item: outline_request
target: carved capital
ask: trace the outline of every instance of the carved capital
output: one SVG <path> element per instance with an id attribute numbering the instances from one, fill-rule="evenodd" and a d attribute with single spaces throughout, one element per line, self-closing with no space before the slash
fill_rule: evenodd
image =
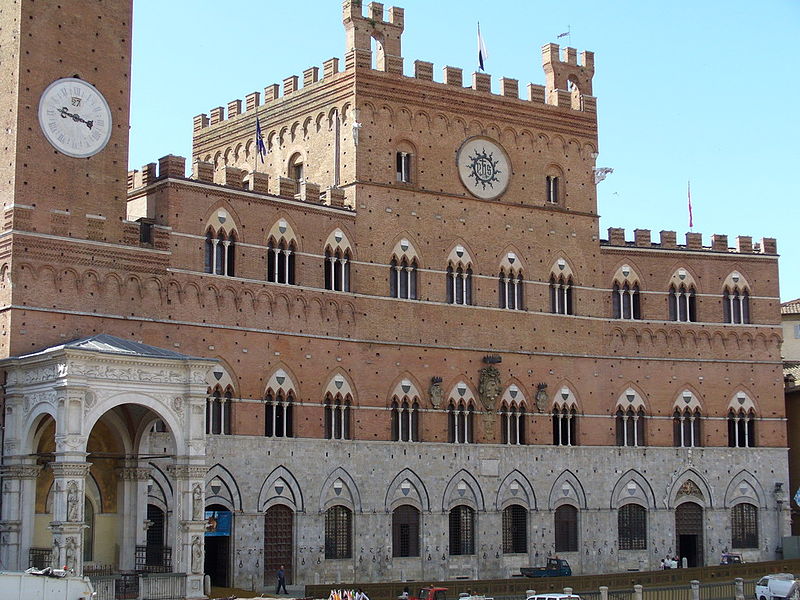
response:
<path id="1" fill-rule="evenodd" d="M 51 462 L 49 465 L 55 478 L 85 478 L 89 471 L 91 464 L 86 463 Z"/>
<path id="2" fill-rule="evenodd" d="M 123 467 L 117 469 L 117 478 L 123 481 L 145 481 L 149 480 L 151 473 L 151 469 L 148 467 Z"/>
<path id="3" fill-rule="evenodd" d="M 0 468 L 0 475 L 5 479 L 36 479 L 41 471 L 43 466 L 37 465 L 7 465 Z"/>
<path id="4" fill-rule="evenodd" d="M 170 475 L 176 479 L 181 479 L 185 480 L 190 479 L 204 479 L 205 476 L 208 470 L 205 465 L 173 465 L 168 465 L 167 470 Z"/>

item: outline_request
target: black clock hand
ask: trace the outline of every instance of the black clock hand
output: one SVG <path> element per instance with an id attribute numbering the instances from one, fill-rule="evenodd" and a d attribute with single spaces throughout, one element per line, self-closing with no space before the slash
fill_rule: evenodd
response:
<path id="1" fill-rule="evenodd" d="M 63 118 L 72 118 L 76 122 L 81 122 L 87 125 L 87 127 L 91 130 L 93 126 L 93 121 L 89 120 L 89 121 L 83 119 L 83 118 L 76 114 L 69 113 L 67 107 L 63 107 L 57 111 Z"/>

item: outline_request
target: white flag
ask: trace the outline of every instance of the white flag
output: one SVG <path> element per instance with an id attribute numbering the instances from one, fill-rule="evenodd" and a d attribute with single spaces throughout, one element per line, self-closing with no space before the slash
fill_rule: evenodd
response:
<path id="1" fill-rule="evenodd" d="M 478 61 L 479 67 L 481 71 L 485 71 L 485 62 L 488 58 L 488 53 L 485 46 L 483 39 L 481 35 L 479 22 L 478 24 L 477 31 L 478 55 Z"/>

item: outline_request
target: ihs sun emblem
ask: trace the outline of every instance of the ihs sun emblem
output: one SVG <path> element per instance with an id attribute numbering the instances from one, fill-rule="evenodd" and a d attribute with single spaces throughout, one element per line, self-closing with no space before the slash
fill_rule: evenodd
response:
<path id="1" fill-rule="evenodd" d="M 493 153 L 486 153 L 484 147 L 480 153 L 476 148 L 474 156 L 467 157 L 470 163 L 466 165 L 469 170 L 469 177 L 475 180 L 475 187 L 481 185 L 484 190 L 487 185 L 491 188 L 494 182 L 499 182 L 498 176 L 501 172 L 497 167 L 499 160 L 493 160 Z"/>

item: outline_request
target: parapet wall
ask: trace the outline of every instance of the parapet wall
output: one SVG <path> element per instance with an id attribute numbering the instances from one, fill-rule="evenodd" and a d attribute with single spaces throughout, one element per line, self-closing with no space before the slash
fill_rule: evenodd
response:
<path id="1" fill-rule="evenodd" d="M 702 233 L 690 232 L 685 233 L 685 243 L 680 246 L 677 242 L 676 231 L 660 231 L 660 242 L 652 242 L 651 237 L 651 231 L 647 229 L 634 229 L 634 241 L 626 241 L 626 233 L 624 228 L 608 228 L 608 240 L 601 240 L 601 245 L 609 247 L 644 248 L 670 250 L 684 250 L 722 252 L 731 252 L 749 254 L 777 255 L 777 246 L 775 238 L 764 238 L 759 242 L 753 243 L 751 236 L 736 236 L 736 246 L 729 248 L 728 235 L 712 234 L 710 246 L 703 246 Z"/>
<path id="2" fill-rule="evenodd" d="M 413 79 L 485 93 L 489 97 L 501 97 L 526 100 L 534 104 L 555 106 L 588 113 L 596 113 L 596 99 L 591 94 L 591 84 L 594 71 L 594 53 L 582 51 L 579 63 L 577 50 L 569 47 L 562 49 L 557 44 L 549 43 L 542 47 L 542 59 L 547 85 L 530 84 L 526 86 L 525 98 L 520 98 L 519 80 L 503 77 L 499 81 L 499 94 L 491 93 L 492 75 L 473 71 L 469 85 L 464 84 L 463 69 L 449 66 L 442 67 L 442 82 L 434 81 L 434 64 L 416 59 L 412 76 L 406 77 L 403 73 L 403 59 L 400 55 L 400 41 L 404 27 L 404 10 L 395 6 L 388 9 L 388 19 L 383 19 L 384 9 L 382 3 L 369 3 L 367 17 L 363 16 L 361 1 L 345 0 L 343 6 L 346 37 L 345 72 L 367 70 L 379 71 L 409 80 Z M 264 87 L 263 100 L 259 91 L 245 95 L 244 101 L 236 99 L 194 117 L 193 130 L 195 134 L 205 129 L 300 93 L 339 74 L 339 58 L 331 58 L 322 63 L 322 77 L 316 65 L 303 71 L 302 76 L 292 75 L 283 79 L 282 85 L 275 83 Z M 373 58 L 369 43 L 372 38 L 381 40 L 380 48 Z"/>
<path id="3" fill-rule="evenodd" d="M 187 178 L 185 172 L 186 158 L 174 155 L 168 155 L 159 159 L 158 163 L 148 163 L 140 169 L 129 171 L 127 185 L 129 194 L 166 178 L 184 179 L 267 195 L 314 204 L 345 208 L 345 194 L 341 188 L 331 186 L 322 190 L 318 184 L 304 181 L 299 183 L 295 180 L 282 177 L 273 179 L 266 173 L 258 172 L 248 173 L 242 169 L 227 167 L 214 170 L 214 164 L 198 160 L 194 162 L 191 176 Z"/>

